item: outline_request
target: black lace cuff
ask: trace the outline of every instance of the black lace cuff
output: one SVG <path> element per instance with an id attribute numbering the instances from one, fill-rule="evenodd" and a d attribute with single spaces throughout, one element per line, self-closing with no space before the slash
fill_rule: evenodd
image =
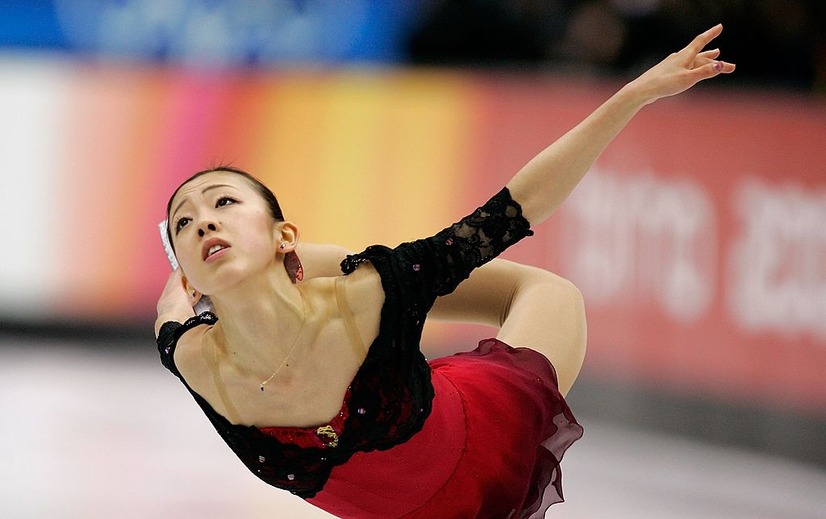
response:
<path id="1" fill-rule="evenodd" d="M 156 340 L 162 364 L 175 375 L 179 377 L 181 376 L 174 362 L 174 354 L 175 348 L 180 337 L 187 331 L 196 326 L 203 324 L 212 325 L 216 323 L 218 319 L 215 315 L 210 312 L 205 312 L 189 318 L 182 324 L 175 321 L 169 321 L 164 323 L 160 329 Z"/>

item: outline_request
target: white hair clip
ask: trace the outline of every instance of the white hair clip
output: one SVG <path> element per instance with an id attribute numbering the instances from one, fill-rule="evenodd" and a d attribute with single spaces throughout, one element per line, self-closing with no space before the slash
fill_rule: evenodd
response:
<path id="1" fill-rule="evenodd" d="M 173 271 L 180 266 L 179 265 L 173 249 L 170 242 L 168 232 L 168 224 L 167 220 L 164 220 L 158 224 L 161 241 L 169 263 Z M 197 315 L 206 312 L 212 312 L 213 308 L 212 304 L 208 296 L 202 296 L 194 306 L 194 310 Z"/>

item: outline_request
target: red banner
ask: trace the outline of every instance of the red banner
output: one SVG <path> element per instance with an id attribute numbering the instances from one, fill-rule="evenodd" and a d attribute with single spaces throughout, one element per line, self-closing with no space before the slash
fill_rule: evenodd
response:
<path id="1" fill-rule="evenodd" d="M 0 312 L 4 317 L 115 322 L 153 319 L 156 298 L 169 271 L 156 231 L 168 194 L 187 176 L 214 163 L 231 162 L 262 177 L 278 193 L 287 215 L 302 227 L 302 240 L 339 243 L 354 250 L 376 242 L 391 244 L 432 233 L 472 210 L 496 191 L 536 153 L 595 109 L 615 88 L 542 76 L 500 76 L 414 71 L 212 75 L 151 69 L 40 66 L 32 68 L 3 64 L 2 106 L 16 124 L 9 125 L 7 167 L 8 187 L 13 196 L 3 210 L 7 221 L 26 221 L 10 228 L 12 244 L 0 270 Z M 589 348 L 585 373 L 689 393 L 826 414 L 826 132 L 826 107 L 821 100 L 718 91 L 718 81 L 645 108 L 612 145 L 556 216 L 507 255 L 558 272 L 576 283 L 584 293 L 589 317 Z M 466 341 L 472 337 L 435 330 L 434 342 Z"/>
<path id="2" fill-rule="evenodd" d="M 730 94 L 712 96 L 702 90 L 647 106 L 611 146 L 553 220 L 515 255 L 556 271 L 574 281 L 584 293 L 589 319 L 589 348 L 584 373 L 661 387 L 681 392 L 769 406 L 784 406 L 826 416 L 826 209 L 826 112 L 823 105 L 804 100 Z M 514 155 L 529 156 L 525 147 L 541 148 L 553 134 L 565 131 L 595 107 L 609 93 L 541 84 L 509 89 L 511 97 L 489 105 L 500 107 L 486 123 L 488 151 L 479 164 L 509 162 Z"/>

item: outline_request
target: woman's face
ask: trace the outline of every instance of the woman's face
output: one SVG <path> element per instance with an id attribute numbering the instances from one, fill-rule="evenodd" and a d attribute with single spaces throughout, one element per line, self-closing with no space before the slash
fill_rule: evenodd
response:
<path id="1" fill-rule="evenodd" d="M 244 177 L 231 173 L 218 171 L 200 176 L 183 185 L 172 200 L 169 221 L 170 230 L 177 257 L 182 269 L 190 284 L 202 294 L 211 295 L 237 284 L 251 274 L 266 268 L 274 261 L 280 222 L 276 222 L 271 215 L 265 202 L 254 188 Z"/>

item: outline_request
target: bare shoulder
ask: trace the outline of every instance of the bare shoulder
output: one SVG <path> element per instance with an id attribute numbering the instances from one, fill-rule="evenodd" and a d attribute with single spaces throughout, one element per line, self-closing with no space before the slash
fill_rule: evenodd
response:
<path id="1" fill-rule="evenodd" d="M 194 388 L 199 386 L 199 381 L 205 371 L 206 365 L 203 353 L 204 335 L 209 326 L 199 326 L 185 332 L 179 339 L 177 343 L 174 355 L 175 364 L 181 374 L 190 386 Z"/>
<path id="2" fill-rule="evenodd" d="M 354 313 L 371 312 L 379 310 L 384 302 L 384 293 L 381 282 L 381 278 L 373 266 L 369 262 L 362 264 L 352 273 L 344 277 L 345 283 L 347 300 Z"/>

